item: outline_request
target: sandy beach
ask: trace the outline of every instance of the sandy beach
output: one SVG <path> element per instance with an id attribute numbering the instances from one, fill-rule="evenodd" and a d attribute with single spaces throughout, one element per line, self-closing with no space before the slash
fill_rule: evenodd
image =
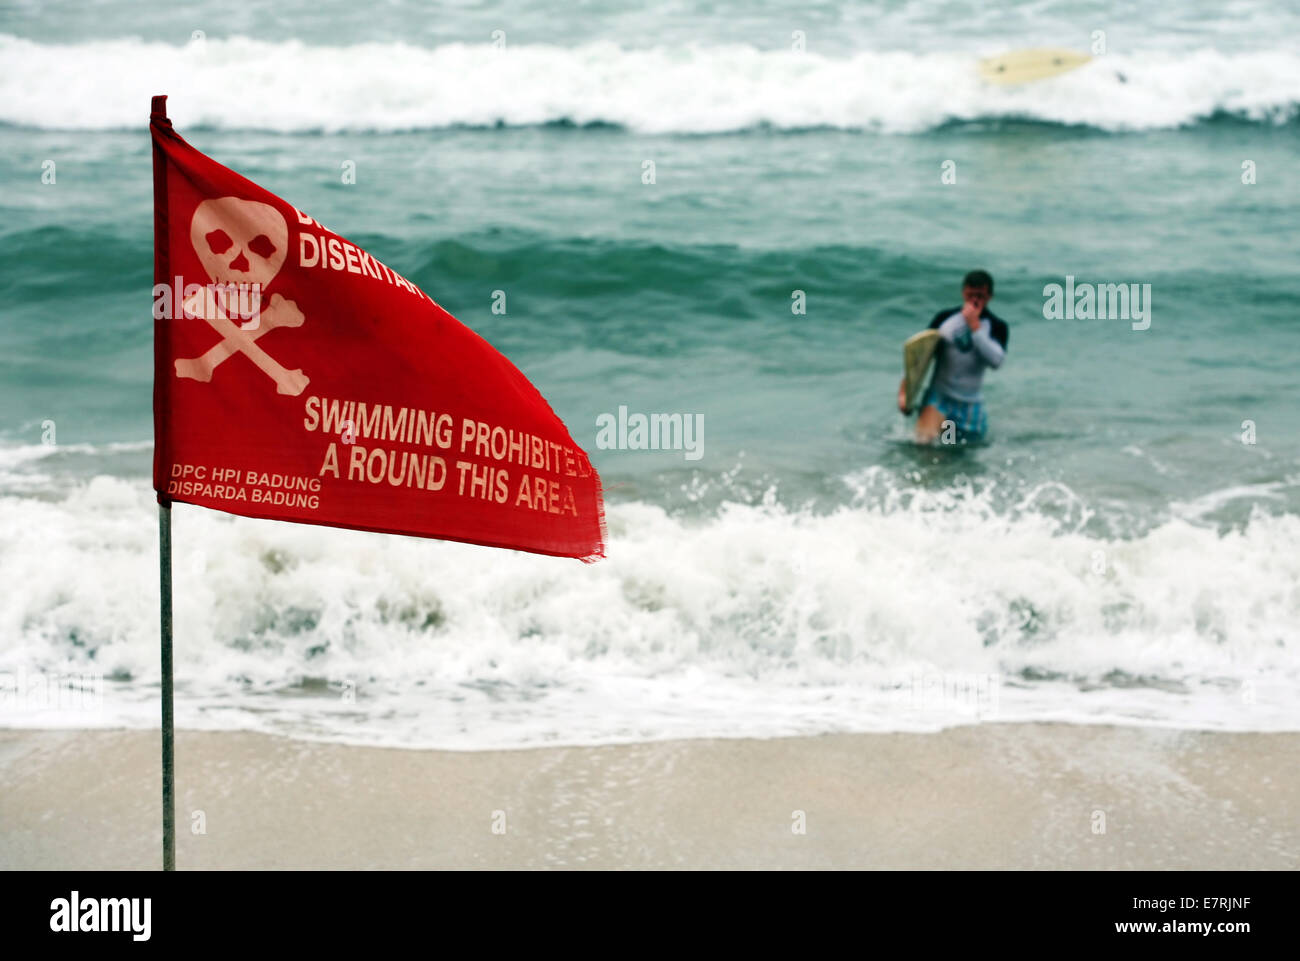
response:
<path id="1" fill-rule="evenodd" d="M 177 732 L 177 863 L 179 869 L 436 868 L 1288 869 L 1300 866 L 1300 776 L 1294 763 L 1300 734 L 1234 734 L 1046 724 L 988 724 L 929 734 L 857 734 L 763 740 L 687 740 L 628 745 L 483 752 L 454 752 L 354 747 L 243 733 Z M 159 739 L 152 731 L 1 731 L 0 866 L 7 869 L 154 869 L 160 860 Z"/>

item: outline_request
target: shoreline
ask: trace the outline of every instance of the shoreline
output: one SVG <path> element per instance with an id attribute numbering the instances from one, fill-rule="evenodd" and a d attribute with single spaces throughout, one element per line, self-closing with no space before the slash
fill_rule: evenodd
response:
<path id="1" fill-rule="evenodd" d="M 770 739 L 699 739 L 588 747 L 550 747 L 470 752 L 346 746 L 257 733 L 178 731 L 176 737 L 177 868 L 182 869 L 551 868 L 1176 869 L 1296 869 L 1300 859 L 1300 772 L 1294 764 L 1300 733 L 1233 733 L 1051 723 L 991 723 L 924 734 L 838 734 Z M 0 755 L 6 789 L 0 797 L 0 869 L 157 869 L 161 863 L 160 740 L 157 731 L 2 729 Z"/>

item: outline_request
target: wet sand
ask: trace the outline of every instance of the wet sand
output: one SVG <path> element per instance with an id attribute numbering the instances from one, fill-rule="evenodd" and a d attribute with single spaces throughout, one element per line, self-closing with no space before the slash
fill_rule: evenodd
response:
<path id="1" fill-rule="evenodd" d="M 1219 869 L 1300 867 L 1300 734 L 1234 734 L 1049 724 L 988 724 L 929 734 L 850 734 L 763 740 L 688 740 L 626 745 L 477 752 L 416 751 L 317 743 L 251 733 L 182 731 L 177 734 L 177 863 L 179 869 L 388 868 L 765 868 Z M 2 731 L 0 735 L 0 867 L 8 869 L 153 869 L 160 865 L 159 735 L 152 731 Z"/>

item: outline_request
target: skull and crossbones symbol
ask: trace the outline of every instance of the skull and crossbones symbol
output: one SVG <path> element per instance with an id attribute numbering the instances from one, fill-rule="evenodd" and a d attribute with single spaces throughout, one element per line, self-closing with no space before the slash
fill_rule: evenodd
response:
<path id="1" fill-rule="evenodd" d="M 229 196 L 204 200 L 197 206 L 191 221 L 191 242 L 211 281 L 217 285 L 256 285 L 257 291 L 264 291 L 282 267 L 288 250 L 288 229 L 284 217 L 271 205 Z M 242 353 L 276 383 L 278 393 L 293 396 L 300 395 L 310 381 L 300 369 L 288 371 L 255 342 L 265 334 L 279 327 L 300 327 L 305 319 L 295 303 L 275 293 L 265 309 L 260 309 L 253 325 L 238 327 L 230 318 L 219 291 L 210 286 L 185 301 L 187 315 L 201 318 L 223 338 L 200 357 L 175 359 L 176 376 L 209 382 L 215 369 L 236 353 Z"/>

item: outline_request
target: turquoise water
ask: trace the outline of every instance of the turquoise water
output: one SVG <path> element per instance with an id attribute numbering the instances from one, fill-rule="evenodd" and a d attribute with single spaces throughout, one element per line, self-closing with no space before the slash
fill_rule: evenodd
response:
<path id="1" fill-rule="evenodd" d="M 705 459 L 695 464 L 658 454 L 592 451 L 607 482 L 658 499 L 695 473 L 733 469 L 794 499 L 836 498 L 835 477 L 870 463 L 960 469 L 1016 484 L 1048 478 L 1121 502 L 1127 516 L 1155 518 L 1171 503 L 1230 487 L 1278 482 L 1297 469 L 1295 358 L 1300 357 L 1300 330 L 1290 319 L 1300 293 L 1289 227 L 1300 217 L 1300 194 L 1292 182 L 1298 127 L 1260 127 L 1220 120 L 1185 131 L 1115 136 L 1027 124 L 968 125 L 901 139 L 827 131 L 784 135 L 759 131 L 712 137 L 643 137 L 616 130 L 554 128 L 320 137 L 188 132 L 195 144 L 379 253 L 519 363 L 542 387 L 576 435 L 594 449 L 596 415 L 605 411 L 689 411 L 706 417 Z M 52 418 L 64 443 L 143 440 L 151 435 L 151 332 L 138 319 L 150 285 L 152 229 L 147 139 L 124 133 L 96 133 L 93 155 L 63 164 L 58 185 L 30 188 L 7 213 L 0 255 L 10 265 L 4 338 L 6 440 L 39 442 L 42 421 Z M 994 307 L 1012 326 L 1010 361 L 986 381 L 996 444 L 957 460 L 897 449 L 904 427 L 892 405 L 901 340 L 958 297 L 960 276 L 980 264 L 998 280 Z M 1068 274 L 1083 282 L 1152 284 L 1152 327 L 1136 332 L 1127 320 L 1045 320 L 1042 288 Z M 69 148 L 70 133 L 14 130 L 2 175 L 11 182 Z M 357 185 L 329 183 L 332 156 L 358 159 Z M 1266 183 L 1240 184 L 1239 156 L 1254 158 Z M 957 161 L 958 185 L 942 186 L 938 158 Z M 642 185 L 640 157 L 656 158 L 657 184 Z M 1244 420 L 1256 423 L 1256 447 L 1240 443 Z M 806 291 L 807 313 L 791 313 L 794 290 Z M 492 314 L 493 292 L 507 295 L 507 314 Z M 1234 502 L 1224 519 L 1244 518 L 1248 498 Z"/>
<path id="2" fill-rule="evenodd" d="M 0 559 L 6 670 L 100 670 L 118 678 L 112 718 L 131 719 L 155 680 L 149 513 L 152 225 L 147 95 L 167 91 L 176 128 L 198 148 L 304 209 L 405 274 L 515 361 L 540 388 L 600 469 L 611 508 L 610 560 L 587 573 L 530 558 L 505 563 L 489 551 L 232 520 L 190 509 L 178 513 L 228 552 L 191 557 L 192 571 L 232 579 L 270 552 L 290 559 L 254 592 L 192 601 L 204 635 L 181 686 L 191 723 L 251 724 L 247 698 L 359 678 L 364 721 L 332 722 L 279 705 L 283 729 L 411 743 L 457 743 L 464 725 L 430 718 L 404 672 L 415 649 L 423 677 L 493 731 L 466 744 L 946 724 L 952 712 L 898 712 L 900 676 L 998 676 L 1004 714 L 1264 728 L 1296 725 L 1291 699 L 1239 695 L 1299 674 L 1300 395 L 1297 391 L 1300 58 L 1292 53 L 1297 14 L 1261 3 L 1230 19 L 1209 6 L 1113 28 L 1098 5 L 1049 2 L 988 16 L 973 6 L 911 2 L 843 12 L 834 6 L 676 4 L 640 13 L 605 4 L 567 15 L 473 7 L 434 19 L 399 5 L 312 20 L 291 3 L 250 8 L 218 27 L 167 8 L 104 5 L 94 18 L 66 18 L 54 4 L 0 14 L 0 412 Z M 902 340 L 958 299 L 961 274 L 979 266 L 996 277 L 995 311 L 1011 325 L 1009 360 L 986 379 L 992 443 L 961 451 L 915 449 L 894 404 Z M 983 88 L 972 71 L 977 55 L 1045 43 L 1086 49 L 1100 22 L 1111 51 L 1077 73 L 1014 93 Z M 620 409 L 702 415 L 704 454 L 596 449 L 597 417 Z M 1151 284 L 1151 325 L 1044 317 L 1044 285 L 1076 282 Z M 361 542 L 384 575 L 370 584 L 352 563 Z M 806 31 L 808 51 L 789 52 L 791 30 Z M 122 598 L 121 573 L 141 581 Z"/>

